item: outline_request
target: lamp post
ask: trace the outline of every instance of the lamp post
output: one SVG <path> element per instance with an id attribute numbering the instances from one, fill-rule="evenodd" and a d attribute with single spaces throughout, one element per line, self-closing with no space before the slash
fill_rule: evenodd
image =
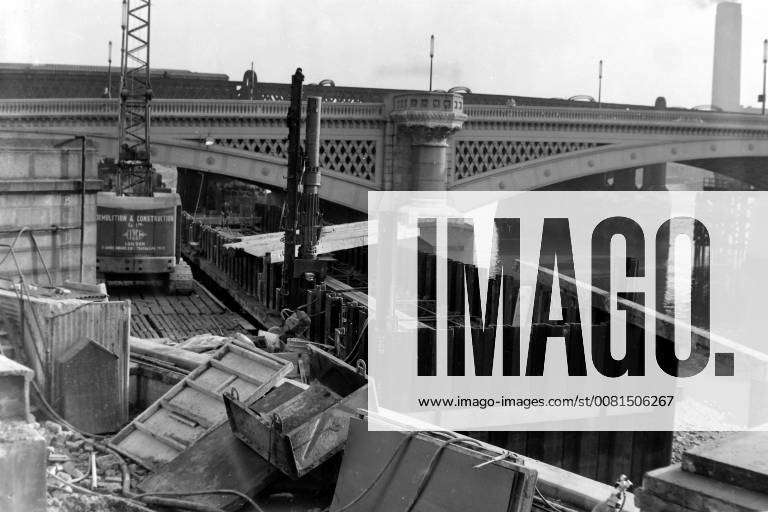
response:
<path id="1" fill-rule="evenodd" d="M 601 108 L 601 96 L 602 88 L 603 68 L 603 59 L 599 60 L 599 78 L 598 99 L 598 108 Z"/>
<path id="2" fill-rule="evenodd" d="M 431 35 L 430 40 L 430 63 L 429 86 L 429 92 L 433 91 L 432 90 L 433 68 L 434 46 L 434 35 Z"/>
<path id="3" fill-rule="evenodd" d="M 107 81 L 106 94 L 107 98 L 111 98 L 111 75 L 112 53 L 112 41 L 109 41 L 108 46 L 108 70 Z"/>
<path id="4" fill-rule="evenodd" d="M 761 96 L 762 104 L 762 108 L 761 115 L 765 116 L 766 98 L 766 65 L 768 62 L 768 39 L 764 39 L 763 46 L 763 79 L 762 98 Z"/>

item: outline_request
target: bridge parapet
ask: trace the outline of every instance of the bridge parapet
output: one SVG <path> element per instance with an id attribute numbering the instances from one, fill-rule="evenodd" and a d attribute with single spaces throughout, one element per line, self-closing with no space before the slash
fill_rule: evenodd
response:
<path id="1" fill-rule="evenodd" d="M 157 120 L 180 118 L 204 119 L 209 118 L 235 118 L 239 117 L 260 118 L 286 118 L 290 102 L 281 101 L 209 100 L 184 100 L 165 99 L 152 101 L 152 116 Z M 0 100 L 0 118 L 53 117 L 91 118 L 101 116 L 117 116 L 119 108 L 119 99 L 41 99 L 39 100 Z M 383 104 L 356 103 L 352 104 L 338 103 L 324 104 L 323 113 L 325 119 L 383 119 Z M 301 109 L 304 116 L 306 106 Z"/>
<path id="2" fill-rule="evenodd" d="M 526 106 L 484 105 L 466 105 L 465 111 L 469 118 L 474 121 L 515 120 L 519 119 L 532 120 L 564 120 L 580 122 L 609 122 L 679 124 L 689 123 L 694 125 L 725 126 L 731 125 L 740 127 L 758 126 L 768 130 L 768 120 L 762 116 L 751 114 L 725 113 L 690 110 L 620 109 L 573 108 Z"/>
<path id="3" fill-rule="evenodd" d="M 683 110 L 623 109 L 487 105 L 464 105 L 462 95 L 454 93 L 424 93 L 397 94 L 393 99 L 393 111 L 419 110 L 440 111 L 452 110 L 466 115 L 469 123 L 483 122 L 534 121 L 546 122 L 559 121 L 579 123 L 622 123 L 646 127 L 653 125 L 672 127 L 683 126 L 768 130 L 768 119 L 760 115 Z M 226 117 L 251 116 L 257 118 L 285 117 L 290 102 L 262 100 L 220 100 L 160 99 L 152 101 L 152 113 L 159 118 L 188 117 Z M 116 99 L 87 98 L 83 99 L 0 99 L 0 122 L 7 118 L 79 116 L 89 117 L 107 114 L 117 114 L 120 102 Z M 336 119 L 342 118 L 385 119 L 384 103 L 360 103 L 328 102 L 323 107 L 324 118 Z"/>
<path id="4" fill-rule="evenodd" d="M 363 189 L 406 189 L 411 188 L 454 187 L 501 169 L 513 168 L 554 157 L 574 158 L 604 146 L 654 143 L 660 145 L 670 141 L 768 139 L 768 119 L 757 115 L 679 110 L 593 108 L 566 106 L 520 106 L 464 104 L 469 98 L 457 93 L 394 92 L 378 103 L 336 101 L 323 104 L 321 155 L 323 170 L 357 184 Z M 280 100 L 223 100 L 157 99 L 152 104 L 152 137 L 199 143 L 202 163 L 208 158 L 203 141 L 213 138 L 215 145 L 277 158 L 286 158 L 286 119 L 289 102 Z M 0 100 L 0 130 L 29 130 L 108 135 L 116 132 L 118 99 L 63 99 Z M 428 179 L 420 177 L 431 174 L 425 170 L 437 159 L 444 170 Z M 418 152 L 425 159 L 418 171 L 414 159 Z M 424 150 L 414 151 L 420 145 Z"/>

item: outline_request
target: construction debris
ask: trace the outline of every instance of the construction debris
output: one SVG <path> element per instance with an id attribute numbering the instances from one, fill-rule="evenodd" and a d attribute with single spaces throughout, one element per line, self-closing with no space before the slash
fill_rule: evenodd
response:
<path id="1" fill-rule="evenodd" d="M 97 299 L 83 297 L 93 297 L 95 292 L 84 287 L 39 287 L 22 283 L 9 289 L 0 289 L 0 328 L 8 332 L 8 338 L 12 340 L 16 358 L 22 361 L 34 371 L 34 385 L 59 414 L 79 428 L 94 433 L 113 432 L 128 421 L 128 370 L 129 362 L 128 333 L 130 326 L 130 303 L 118 301 L 108 302 L 96 293 Z M 78 375 L 77 366 L 91 367 L 89 359 L 94 354 L 82 344 L 97 344 L 108 362 L 107 368 L 101 368 L 98 373 Z M 90 393 L 75 392 L 74 383 L 79 378 L 88 380 L 82 391 L 92 388 Z M 66 367 L 73 371 L 61 373 Z M 94 373 L 101 366 L 93 366 Z"/>
<path id="2" fill-rule="evenodd" d="M 482 444 L 470 438 L 447 433 L 369 432 L 364 419 L 351 418 L 344 458 L 330 511 L 368 512 L 394 510 L 410 510 L 415 512 L 440 511 L 526 512 L 531 510 L 538 472 L 521 465 L 512 454 L 489 454 Z"/>
<path id="3" fill-rule="evenodd" d="M 32 417 L 30 412 L 29 393 L 29 389 L 30 381 L 33 376 L 33 371 L 29 368 L 18 363 L 0 354 L 0 420 L 11 420 L 32 421 Z"/>
<path id="4" fill-rule="evenodd" d="M 46 442 L 40 431 L 39 426 L 25 421 L 0 421 L 0 509 L 4 512 L 45 512 L 46 481 L 45 477 L 46 459 Z"/>
<path id="5" fill-rule="evenodd" d="M 279 473 L 275 467 L 254 452 L 246 448 L 231 432 L 229 425 L 226 421 L 206 433 L 190 448 L 171 461 L 161 466 L 151 475 L 139 485 L 142 492 L 183 492 L 189 490 L 218 489 L 235 489 L 252 497 L 267 486 Z M 245 502 L 240 497 L 230 494 L 210 494 L 191 498 L 197 503 L 229 510 L 236 510 Z"/>
<path id="6" fill-rule="evenodd" d="M 111 444 L 115 449 L 151 469 L 170 461 L 193 445 L 203 434 L 217 426 L 226 418 L 222 395 L 226 391 L 246 399 L 262 396 L 282 377 L 290 372 L 291 364 L 261 350 L 242 346 L 235 340 L 223 346 L 204 363 L 136 418 L 113 438 Z"/>
<path id="7" fill-rule="evenodd" d="M 296 478 L 306 474 L 343 448 L 346 438 L 349 419 L 358 410 L 367 406 L 367 377 L 364 373 L 310 344 L 309 351 L 310 383 L 307 385 L 286 379 L 260 398 L 241 401 L 229 394 L 224 398 L 232 432 L 241 440 L 287 475 Z"/>

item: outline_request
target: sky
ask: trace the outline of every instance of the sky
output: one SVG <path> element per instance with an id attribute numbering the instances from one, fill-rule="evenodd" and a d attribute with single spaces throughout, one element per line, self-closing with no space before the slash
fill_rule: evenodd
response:
<path id="1" fill-rule="evenodd" d="M 578 94 L 597 96 L 599 59 L 604 59 L 603 101 L 651 104 L 658 95 L 666 96 L 668 105 L 688 107 L 710 103 L 716 0 L 482 0 L 466 1 L 376 0 L 152 0 L 151 65 L 157 67 L 226 74 L 238 81 L 253 60 L 259 81 L 287 83 L 296 67 L 302 67 L 308 83 L 332 78 L 337 85 L 427 89 L 429 74 L 429 34 L 435 34 L 434 89 L 463 85 L 476 92 L 545 97 L 568 97 Z M 3 0 L 0 21 L 0 62 L 107 65 L 107 41 L 114 41 L 113 64 L 119 61 L 121 0 Z M 755 106 L 763 85 L 762 42 L 768 35 L 767 0 L 743 0 L 741 104 Z"/>

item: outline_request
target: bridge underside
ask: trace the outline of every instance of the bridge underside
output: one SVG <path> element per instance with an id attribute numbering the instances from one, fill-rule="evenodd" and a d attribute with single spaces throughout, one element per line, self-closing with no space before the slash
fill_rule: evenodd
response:
<path id="1" fill-rule="evenodd" d="M 530 161 L 485 172 L 479 175 L 446 183 L 448 190 L 462 191 L 529 190 L 568 188 L 575 190 L 593 188 L 590 184 L 598 183 L 595 177 L 605 177 L 611 173 L 622 178 L 624 185 L 616 189 L 631 189 L 632 173 L 641 167 L 647 176 L 670 161 L 693 166 L 735 179 L 759 189 L 768 189 L 768 139 L 748 138 L 730 138 L 661 142 L 657 141 L 638 144 L 611 144 Z M 208 146 L 195 142 L 156 138 L 152 142 L 152 160 L 157 163 L 233 178 L 281 191 L 285 186 L 286 160 L 256 152 L 215 145 Z M 321 199 L 360 212 L 367 212 L 367 191 L 381 190 L 375 183 L 332 171 L 323 170 Z M 92 141 L 101 157 L 113 157 L 115 153 L 115 136 L 101 134 L 83 134 Z M 407 168 L 394 172 L 410 172 Z"/>
<path id="2" fill-rule="evenodd" d="M 651 172 L 666 163 L 675 162 L 696 167 L 738 180 L 760 189 L 768 187 L 768 140 L 758 139 L 730 139 L 720 140 L 704 139 L 706 140 L 627 145 L 615 144 L 554 157 L 540 159 L 522 164 L 500 168 L 454 184 L 451 190 L 533 190 L 563 188 L 588 189 L 598 182 L 593 179 L 613 172 L 619 177 L 623 171 L 633 171 L 640 168 Z"/>
<path id="3" fill-rule="evenodd" d="M 206 146 L 192 142 L 153 138 L 152 143 L 152 162 L 159 164 L 195 170 L 250 182 L 267 188 L 284 189 L 287 166 L 286 160 L 253 152 L 214 145 Z M 367 211 L 367 193 L 370 186 L 350 177 L 324 170 L 322 176 L 321 199 L 359 211 Z M 115 153 L 115 137 L 101 135 L 89 136 L 95 143 L 99 154 L 103 157 L 113 157 Z"/>

